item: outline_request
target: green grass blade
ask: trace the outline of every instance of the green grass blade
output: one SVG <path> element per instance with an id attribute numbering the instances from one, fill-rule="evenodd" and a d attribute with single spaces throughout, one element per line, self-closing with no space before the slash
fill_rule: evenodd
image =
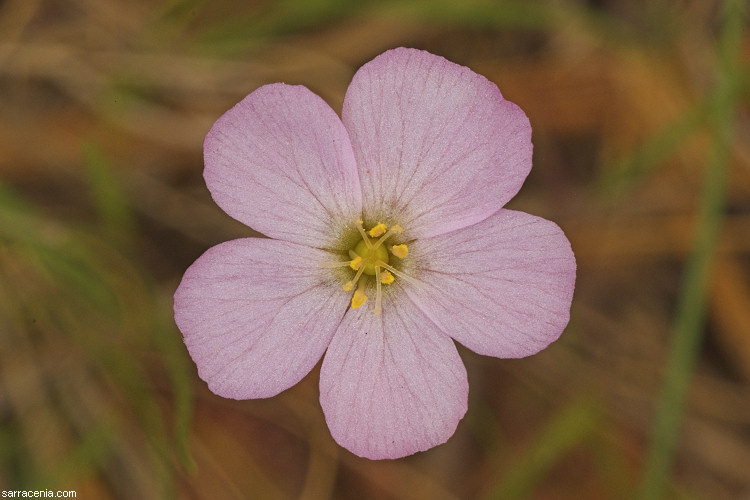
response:
<path id="1" fill-rule="evenodd" d="M 553 466 L 561 460 L 564 456 L 591 436 L 597 431 L 600 422 L 599 413 L 589 402 L 573 401 L 561 410 L 538 436 L 528 451 L 513 468 L 507 477 L 485 498 L 508 500 L 529 498 L 534 488 Z"/>
<path id="2" fill-rule="evenodd" d="M 100 220 L 105 237 L 117 245 L 130 245 L 134 239 L 134 218 L 128 202 L 121 188 L 121 182 L 100 147 L 91 141 L 83 146 L 83 154 L 87 177 L 92 198 Z"/>
<path id="3" fill-rule="evenodd" d="M 652 440 L 643 475 L 639 497 L 645 499 L 658 499 L 664 496 L 676 446 L 687 392 L 702 336 L 707 288 L 714 252 L 718 238 L 725 198 L 734 125 L 735 106 L 742 84 L 742 72 L 738 70 L 746 6 L 744 1 L 727 1 L 724 10 L 725 19 L 720 49 L 722 65 L 719 76 L 718 87 L 721 98 L 717 99 L 710 113 L 710 124 L 714 134 L 712 148 L 707 162 L 705 188 L 701 203 L 696 238 L 685 273 L 676 311 L 672 342 L 660 399 L 658 405 Z"/>

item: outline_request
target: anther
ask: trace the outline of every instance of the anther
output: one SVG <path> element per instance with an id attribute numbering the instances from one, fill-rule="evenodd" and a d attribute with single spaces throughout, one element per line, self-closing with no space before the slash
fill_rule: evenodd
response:
<path id="1" fill-rule="evenodd" d="M 391 253 L 397 257 L 402 259 L 406 256 L 408 252 L 408 248 L 405 244 L 401 244 L 399 245 L 395 245 L 391 247 Z"/>
<path id="2" fill-rule="evenodd" d="M 378 224 L 372 228 L 369 232 L 369 235 L 374 238 L 380 236 L 386 232 L 387 227 L 384 223 L 378 222 Z"/>
<path id="3" fill-rule="evenodd" d="M 356 256 L 352 261 L 350 261 L 349 265 L 354 271 L 359 270 L 362 264 L 362 259 L 360 256 Z"/>
<path id="4" fill-rule="evenodd" d="M 365 283 L 364 279 L 359 285 L 357 289 L 354 293 L 351 301 L 351 305 L 354 309 L 358 308 L 364 304 L 368 297 L 364 294 Z"/>

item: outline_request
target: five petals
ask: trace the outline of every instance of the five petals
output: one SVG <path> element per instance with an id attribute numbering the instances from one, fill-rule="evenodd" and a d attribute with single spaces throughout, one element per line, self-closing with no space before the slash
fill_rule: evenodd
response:
<path id="1" fill-rule="evenodd" d="M 527 214 L 501 209 L 519 190 L 531 168 L 531 127 L 523 111 L 503 97 L 494 83 L 464 67 L 423 51 L 401 48 L 386 52 L 358 69 L 346 94 L 341 119 L 323 100 L 304 87 L 276 84 L 261 86 L 217 120 L 204 140 L 205 181 L 216 203 L 231 216 L 273 239 L 245 238 L 213 246 L 187 270 L 175 294 L 175 319 L 200 375 L 217 395 L 238 399 L 270 397 L 296 384 L 323 357 L 320 379 L 320 402 L 334 440 L 355 454 L 374 459 L 401 457 L 442 444 L 452 435 L 467 409 L 468 387 L 466 372 L 453 340 L 479 353 L 499 357 L 522 357 L 537 352 L 556 339 L 568 322 L 575 278 L 575 259 L 566 238 L 556 224 Z M 391 285 L 379 315 L 367 307 L 350 308 L 351 296 L 321 263 L 338 260 L 342 232 L 359 218 L 396 220 L 409 231 L 410 271 L 423 287 L 400 282 Z"/>

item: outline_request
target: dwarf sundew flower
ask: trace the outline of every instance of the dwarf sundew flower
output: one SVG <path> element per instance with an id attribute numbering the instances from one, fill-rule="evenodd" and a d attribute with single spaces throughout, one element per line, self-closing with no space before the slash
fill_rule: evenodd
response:
<path id="1" fill-rule="evenodd" d="M 503 97 L 495 85 L 473 71 L 426 52 L 402 48 L 386 52 L 360 68 L 346 92 L 341 119 L 323 100 L 304 87 L 276 84 L 261 86 L 217 120 L 204 140 L 205 180 L 215 202 L 231 216 L 269 237 L 232 240 L 209 249 L 187 270 L 175 294 L 175 318 L 200 375 L 216 395 L 238 399 L 271 397 L 299 382 L 323 357 L 320 375 L 320 402 L 334 440 L 357 455 L 374 459 L 402 457 L 443 443 L 452 435 L 467 409 L 468 379 L 454 340 L 478 353 L 503 358 L 523 357 L 537 352 L 558 338 L 568 321 L 575 280 L 575 260 L 566 237 L 553 222 L 502 208 L 519 190 L 531 167 L 531 128 L 523 111 Z"/>

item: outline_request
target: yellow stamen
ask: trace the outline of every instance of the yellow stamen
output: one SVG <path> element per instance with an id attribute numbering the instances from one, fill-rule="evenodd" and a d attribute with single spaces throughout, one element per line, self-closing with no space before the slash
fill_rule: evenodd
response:
<path id="1" fill-rule="evenodd" d="M 395 225 L 390 229 L 381 237 L 375 242 L 374 247 L 375 248 L 379 248 L 384 241 L 394 234 L 399 234 L 403 231 L 401 227 L 399 225 Z"/>
<path id="2" fill-rule="evenodd" d="M 382 261 L 379 261 L 374 264 L 377 266 L 383 267 L 398 277 L 407 281 L 413 284 L 421 289 L 423 288 L 421 283 L 417 280 L 395 269 Z"/>
<path id="3" fill-rule="evenodd" d="M 381 275 L 380 282 L 387 285 L 393 283 L 395 279 L 393 275 L 388 271 L 387 270 L 383 270 L 380 274 Z"/>
<path id="4" fill-rule="evenodd" d="M 378 222 L 378 224 L 372 228 L 369 232 L 370 237 L 376 237 L 380 236 L 386 232 L 387 227 L 384 223 Z"/>
<path id="5" fill-rule="evenodd" d="M 395 245 L 391 247 L 391 252 L 397 257 L 402 259 L 406 256 L 408 252 L 408 248 L 405 244 L 401 244 L 399 245 Z"/>
<path id="6" fill-rule="evenodd" d="M 365 243 L 367 248 L 370 249 L 372 248 L 372 244 L 367 236 L 363 227 L 363 221 L 358 219 L 356 222 L 358 231 L 360 234 Z"/>
<path id="7" fill-rule="evenodd" d="M 376 290 L 376 302 L 373 311 L 376 314 L 381 314 L 382 310 L 381 303 L 382 305 L 381 281 L 381 272 L 379 267 L 375 268 Z"/>
<path id="8" fill-rule="evenodd" d="M 355 283 L 357 283 L 360 278 L 365 270 L 367 266 L 362 266 L 360 262 L 359 267 L 355 276 L 353 280 L 348 282 L 343 285 L 343 289 L 346 291 L 350 291 Z M 352 260 L 355 260 L 360 257 L 356 257 L 356 258 Z M 360 284 L 361 288 L 362 284 Z"/>
<path id="9" fill-rule="evenodd" d="M 360 256 L 356 256 L 349 264 L 349 266 L 354 270 L 359 270 L 362 264 L 362 259 Z"/>
<path id="10" fill-rule="evenodd" d="M 358 308 L 364 304 L 367 299 L 367 297 L 364 292 L 365 283 L 364 279 L 359 285 L 357 289 L 354 293 L 351 301 L 351 305 L 354 309 Z"/>
<path id="11" fill-rule="evenodd" d="M 350 261 L 336 261 L 334 262 L 318 262 L 318 267 L 324 268 L 328 268 L 332 269 L 334 268 L 350 266 Z"/>

